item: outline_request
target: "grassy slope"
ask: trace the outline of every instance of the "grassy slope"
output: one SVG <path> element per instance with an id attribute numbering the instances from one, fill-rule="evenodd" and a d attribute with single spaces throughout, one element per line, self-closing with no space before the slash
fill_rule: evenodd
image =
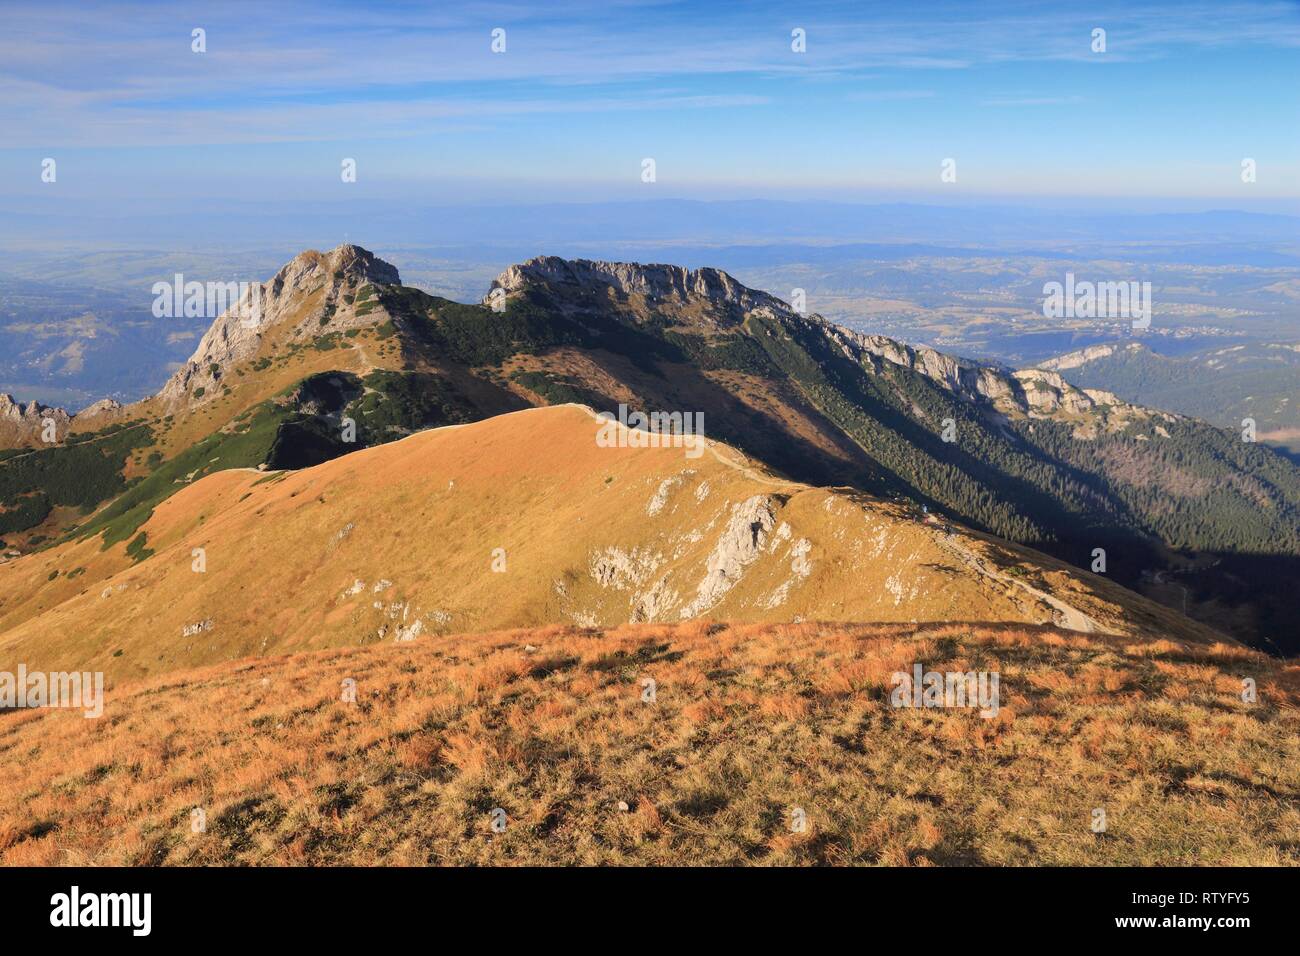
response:
<path id="1" fill-rule="evenodd" d="M 154 680 L 111 693 L 102 720 L 63 710 L 0 715 L 0 862 L 7 864 L 1024 864 L 1294 864 L 1300 861 L 1300 670 L 1235 647 L 1147 643 L 1016 626 L 706 625 L 501 632 L 235 662 Z M 965 710 L 897 710 L 888 705 L 889 674 L 915 662 L 942 670 L 995 670 L 1001 674 L 1002 712 L 992 721 Z M 1241 701 L 1242 677 L 1258 680 L 1258 704 Z M 490 815 L 499 806 L 509 815 L 505 833 L 493 834 Z M 1094 807 L 1107 811 L 1106 833 L 1090 830 Z M 339 699 L 343 680 L 356 680 L 356 703 Z M 790 831 L 795 806 L 807 814 L 807 831 Z M 641 701 L 646 676 L 658 684 L 655 703 Z M 206 831 L 190 830 L 195 806 L 206 811 Z"/>
<path id="2" fill-rule="evenodd" d="M 1105 630 L 1214 639 L 1210 633 L 1096 576 L 1071 571 L 1048 557 L 931 522 L 902 504 L 772 479 L 720 444 L 692 460 L 679 448 L 602 448 L 596 444 L 597 423 L 585 408 L 564 406 L 514 413 L 459 427 L 432 430 L 296 472 L 267 476 L 250 470 L 217 472 L 172 495 L 141 528 L 152 556 L 133 564 L 116 549 L 101 553 L 97 539 L 77 542 L 0 565 L 0 666 L 20 660 L 49 669 L 94 667 L 119 680 L 252 655 L 378 642 L 419 621 L 426 633 L 565 623 L 615 624 L 634 619 L 641 598 L 656 591 L 654 620 L 676 620 L 694 597 L 738 504 L 769 495 L 777 518 L 761 552 L 706 613 L 737 621 L 828 620 L 1054 622 L 1059 613 L 1039 591 L 1076 608 Z M 205 548 L 207 571 L 192 571 L 193 548 Z M 182 630 L 206 620 L 213 623 L 195 638 Z M 504 571 L 492 571 L 496 548 L 506 552 Z M 610 567 L 603 580 L 593 570 L 602 561 Z"/>

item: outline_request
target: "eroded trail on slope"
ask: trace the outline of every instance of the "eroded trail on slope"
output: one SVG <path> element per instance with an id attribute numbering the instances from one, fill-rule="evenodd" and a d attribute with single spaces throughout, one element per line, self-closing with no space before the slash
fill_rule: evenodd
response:
<path id="1" fill-rule="evenodd" d="M 977 573 L 997 581 L 1013 593 L 1019 590 L 1051 606 L 1056 614 L 1058 625 L 1067 629 L 1087 633 L 1113 633 L 1086 613 L 1046 592 L 1003 572 L 972 549 L 954 533 L 949 532 L 937 538 L 938 542 Z"/>

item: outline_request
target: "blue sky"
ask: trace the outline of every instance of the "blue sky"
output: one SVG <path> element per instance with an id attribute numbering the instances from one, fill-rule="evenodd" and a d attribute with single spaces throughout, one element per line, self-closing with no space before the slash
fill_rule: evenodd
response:
<path id="1" fill-rule="evenodd" d="M 997 3 L 768 3 L 578 2 L 368 5 L 318 2 L 193 5 L 6 3 L 0 42 L 0 196 L 42 197 L 41 158 L 56 158 L 60 197 L 108 203 L 136 200 L 398 198 L 439 202 L 768 197 L 962 202 L 1013 197 L 1188 199 L 1204 206 L 1295 210 L 1300 191 L 1300 5 L 1286 2 L 1067 4 Z M 1247 156 L 1258 163 L 1258 182 L 1242 184 L 1239 166 Z M 340 183 L 342 158 L 357 159 L 358 182 Z M 191 53 L 191 29 L 206 29 L 207 53 Z M 957 183 L 939 183 L 943 159 L 956 159 Z M 506 30 L 506 53 L 490 52 L 492 29 Z M 641 161 L 656 160 L 657 182 L 641 183 Z M 806 53 L 790 50 L 794 28 L 806 30 Z M 1097 27 L 1106 30 L 1106 53 L 1089 48 Z"/>

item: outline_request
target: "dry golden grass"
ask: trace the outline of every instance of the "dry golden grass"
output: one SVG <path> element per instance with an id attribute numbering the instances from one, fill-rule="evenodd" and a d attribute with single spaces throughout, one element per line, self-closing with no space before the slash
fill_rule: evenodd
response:
<path id="1" fill-rule="evenodd" d="M 697 622 L 598 629 L 550 627 L 232 662 L 111 690 L 103 718 L 91 721 L 70 710 L 0 713 L 0 861 L 17 864 L 1287 864 L 1300 860 L 1300 668 L 1226 645 L 1151 644 L 1016 625 L 725 625 Z M 998 671 L 1003 709 L 994 721 L 969 711 L 890 708 L 889 675 L 915 662 L 934 668 Z M 1258 681 L 1258 703 L 1241 702 L 1243 677 Z M 1092 833 L 1092 810 L 1105 808 L 1108 830 Z M 191 832 L 191 809 L 206 811 L 206 831 Z M 344 679 L 356 680 L 356 703 L 340 700 Z M 492 832 L 495 808 L 507 812 L 505 832 Z M 796 807 L 806 813 L 806 829 L 790 827 Z M 645 678 L 655 681 L 655 701 L 643 701 Z"/>
<path id="2" fill-rule="evenodd" d="M 99 539 L 71 542 L 0 565 L 0 669 L 95 670 L 121 682 L 257 656 L 379 644 L 419 620 L 423 633 L 481 632 L 567 622 L 604 626 L 631 620 L 679 620 L 699 592 L 737 506 L 773 495 L 774 526 L 761 550 L 705 612 L 736 623 L 811 620 L 895 622 L 980 620 L 1031 625 L 1067 621 L 1056 600 L 1103 632 L 1128 634 L 1137 643 L 1163 636 L 1211 643 L 1221 636 L 1098 576 L 1066 569 L 1053 559 L 958 528 L 950 535 L 898 503 L 786 482 L 755 471 L 731 448 L 715 444 L 694 460 L 677 448 L 603 448 L 595 441 L 599 423 L 583 407 L 561 406 L 501 415 L 465 426 L 435 429 L 301 470 L 273 475 L 231 470 L 204 477 L 163 502 L 142 528 L 153 556 L 134 564 L 123 542 L 103 551 Z M 856 672 L 821 676 L 846 694 L 890 663 L 864 659 Z M 999 570 L 1025 564 L 1042 569 L 1044 592 Z M 604 578 L 592 570 L 613 554 L 625 569 Z M 194 548 L 204 549 L 206 571 L 193 571 Z M 509 556 L 504 568 L 494 567 L 496 549 Z M 793 553 L 797 542 L 805 548 L 801 571 Z"/>

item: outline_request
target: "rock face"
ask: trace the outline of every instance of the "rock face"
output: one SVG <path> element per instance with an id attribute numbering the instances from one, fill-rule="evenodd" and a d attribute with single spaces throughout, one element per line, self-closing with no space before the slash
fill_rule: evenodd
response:
<path id="1" fill-rule="evenodd" d="M 758 558 L 775 525 L 776 510 L 771 496 L 755 495 L 733 506 L 729 522 L 706 561 L 706 575 L 699 584 L 695 598 L 680 613 L 683 619 L 693 617 L 711 608 L 740 580 L 746 566 Z"/>
<path id="2" fill-rule="evenodd" d="M 1058 373 L 1037 369 L 1017 371 L 1014 376 L 1024 387 L 1025 402 L 1031 412 L 1050 414 L 1059 410 L 1079 414 L 1095 408 L 1096 404 L 1091 397 L 1081 390 L 1069 385 Z"/>
<path id="3" fill-rule="evenodd" d="M 1000 411 L 1021 413 L 1031 417 L 1082 416 L 1107 408 L 1118 408 L 1134 417 L 1145 417 L 1151 413 L 1123 402 L 1107 391 L 1075 388 L 1056 371 L 1044 369 L 1009 371 L 948 355 L 924 346 L 914 347 L 883 336 L 856 333 L 825 323 L 827 334 L 836 341 L 847 356 L 858 361 L 868 356 L 916 371 L 957 395 L 972 401 L 987 401 Z"/>
<path id="4" fill-rule="evenodd" d="M 582 307 L 582 296 L 604 291 L 622 299 L 637 297 L 658 308 L 687 308 L 693 305 L 708 307 L 698 318 L 721 327 L 739 325 L 749 313 L 767 311 L 774 314 L 793 316 L 794 312 L 786 303 L 764 292 L 748 288 L 723 271 L 711 268 L 691 270 L 675 265 L 622 263 L 542 256 L 510 267 L 494 280 L 482 303 L 490 305 L 502 291 L 508 296 L 531 287 L 542 286 L 559 298 L 561 306 Z"/>
<path id="5" fill-rule="evenodd" d="M 231 365 L 254 356 L 264 335 L 289 322 L 299 331 L 309 329 L 312 334 L 320 334 L 319 317 L 329 314 L 331 332 L 374 323 L 388 318 L 385 312 L 366 310 L 358 317 L 358 310 L 344 299 L 344 290 L 354 290 L 367 283 L 390 286 L 401 283 L 398 269 L 356 245 L 344 244 L 327 253 L 312 250 L 299 254 L 266 283 L 252 283 L 238 302 L 215 320 L 186 364 L 175 373 L 158 394 L 167 406 L 181 405 L 206 397 L 213 391 Z M 319 303 L 312 298 L 320 293 Z"/>
<path id="6" fill-rule="evenodd" d="M 1148 351 L 1139 343 L 1133 342 L 1123 346 L 1116 344 L 1103 344 L 1091 346 L 1047 360 L 1039 364 L 1039 368 L 1056 371 L 1062 371 L 1080 367 L 1091 362 L 1111 356 L 1121 351 L 1130 352 Z"/>
<path id="7" fill-rule="evenodd" d="M 108 419 L 114 418 L 123 410 L 123 406 L 118 402 L 112 399 L 101 399 L 84 408 L 74 416 L 79 419 L 98 418 L 102 417 Z"/>
<path id="8" fill-rule="evenodd" d="M 1032 417 L 1085 416 L 1104 407 L 1120 406 L 1136 415 L 1143 410 L 1128 406 L 1109 393 L 1075 388 L 1055 372 L 1038 369 L 1014 371 L 949 355 L 925 346 L 912 346 L 884 336 L 857 332 L 829 323 L 817 314 L 801 315 L 788 304 L 764 292 L 748 288 L 723 271 L 709 268 L 690 270 L 676 266 L 539 257 L 511 267 L 495 279 L 483 303 L 490 305 L 503 294 L 508 298 L 533 290 L 543 292 L 551 305 L 571 314 L 597 316 L 615 306 L 624 315 L 645 317 L 652 311 L 678 322 L 718 331 L 738 330 L 748 316 L 776 316 L 806 325 L 828 337 L 848 359 L 878 372 L 886 362 L 917 372 L 965 400 L 991 404 L 995 410 Z"/>
<path id="9" fill-rule="evenodd" d="M 926 376 L 951 391 L 970 399 L 985 398 L 990 400 L 1014 397 L 1018 391 L 1013 380 L 1006 374 L 994 368 L 945 354 L 925 346 L 913 347 L 884 336 L 857 333 L 828 324 L 828 332 L 850 357 L 860 360 L 863 353 L 915 371 Z"/>
<path id="10" fill-rule="evenodd" d="M 44 434 L 48 423 L 53 425 L 55 441 L 61 441 L 65 436 L 72 417 L 64 409 L 42 405 L 34 400 L 24 405 L 19 403 L 10 395 L 0 393 L 0 441 L 6 446 L 16 446 L 40 443 L 45 440 Z"/>

